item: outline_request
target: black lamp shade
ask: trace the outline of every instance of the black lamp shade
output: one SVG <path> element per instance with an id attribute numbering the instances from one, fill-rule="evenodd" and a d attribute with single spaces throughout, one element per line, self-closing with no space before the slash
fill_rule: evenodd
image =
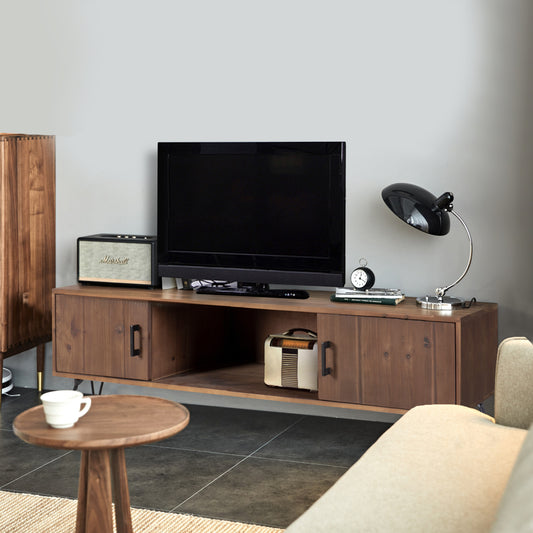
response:
<path id="1" fill-rule="evenodd" d="M 449 197 L 442 196 L 438 199 L 432 194 L 426 190 L 413 184 L 403 183 L 395 183 L 382 190 L 382 197 L 387 206 L 391 209 L 394 214 L 410 225 L 424 232 L 434 235 L 445 235 L 449 232 L 450 226 L 450 222 L 448 212 L 443 208 L 448 206 L 453 198 L 450 193 L 446 193 Z M 444 198 L 445 202 L 440 201 Z"/>

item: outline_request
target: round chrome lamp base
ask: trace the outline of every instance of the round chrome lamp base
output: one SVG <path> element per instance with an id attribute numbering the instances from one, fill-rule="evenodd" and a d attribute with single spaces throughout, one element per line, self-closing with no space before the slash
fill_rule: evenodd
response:
<path id="1" fill-rule="evenodd" d="M 441 298 L 434 296 L 425 296 L 423 297 L 418 297 L 416 301 L 422 308 L 437 310 L 451 310 L 458 307 L 462 306 L 465 300 L 458 298 L 445 296 Z"/>

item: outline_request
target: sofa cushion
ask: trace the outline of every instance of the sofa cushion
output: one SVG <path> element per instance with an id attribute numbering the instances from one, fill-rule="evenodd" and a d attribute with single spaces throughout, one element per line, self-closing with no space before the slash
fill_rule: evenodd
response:
<path id="1" fill-rule="evenodd" d="M 500 424 L 527 429 L 533 422 L 533 345 L 526 337 L 510 337 L 501 342 L 498 349 L 495 384 L 495 421 Z"/>
<path id="2" fill-rule="evenodd" d="M 529 430 L 523 446 L 518 456 L 502 499 L 492 531 L 494 533 L 520 533 L 533 532 L 533 424 Z"/>
<path id="3" fill-rule="evenodd" d="M 413 408 L 391 427 L 327 492 L 287 529 L 287 533 L 399 532 L 487 532 L 491 526 L 515 460 L 527 432 L 520 429 L 496 425 L 491 417 L 471 408 L 458 405 L 432 405 Z"/>

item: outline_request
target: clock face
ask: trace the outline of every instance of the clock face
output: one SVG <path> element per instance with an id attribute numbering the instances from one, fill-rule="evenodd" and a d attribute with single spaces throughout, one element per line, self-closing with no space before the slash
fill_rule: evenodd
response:
<path id="1" fill-rule="evenodd" d="M 354 270 L 351 275 L 351 282 L 355 289 L 367 289 L 372 287 L 374 283 L 374 277 L 372 271 L 364 267 L 362 267 Z"/>
<path id="2" fill-rule="evenodd" d="M 352 285 L 356 288 L 363 288 L 366 284 L 368 280 L 368 275 L 364 270 L 360 269 L 357 269 L 353 271 L 351 278 Z"/>

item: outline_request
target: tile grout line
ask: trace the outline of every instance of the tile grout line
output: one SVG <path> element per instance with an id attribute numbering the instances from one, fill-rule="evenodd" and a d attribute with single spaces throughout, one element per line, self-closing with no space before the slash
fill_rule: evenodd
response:
<path id="1" fill-rule="evenodd" d="M 347 470 L 350 466 L 336 465 L 309 461 L 305 461 L 290 459 L 279 458 L 273 457 L 264 457 L 258 456 L 260 457 L 254 457 L 255 459 L 265 461 L 271 461 L 275 462 L 288 463 L 300 465 L 304 465 L 321 467 L 338 469 L 343 470 Z"/>
<path id="2" fill-rule="evenodd" d="M 240 457 L 246 459 L 258 452 L 263 446 L 262 446 L 250 454 L 246 455 L 236 453 L 220 452 L 208 450 L 204 450 L 195 448 L 189 448 L 173 446 L 163 446 L 155 444 L 148 444 L 144 447 L 151 448 L 155 448 L 165 450 L 183 451 L 187 452 L 211 455 L 218 455 L 228 457 Z M 346 466 L 302 460 L 290 459 L 279 457 L 260 457 L 253 457 L 259 460 L 267 460 L 279 462 L 285 462 L 289 463 L 328 467 L 343 469 L 347 468 Z M 266 446 L 271 440 L 263 445 Z M 274 439 L 282 433 L 274 437 Z"/>
<path id="3" fill-rule="evenodd" d="M 0 486 L 0 490 L 7 488 L 11 484 L 37 471 L 63 458 L 72 453 L 72 451 L 67 451 L 67 452 L 29 471 L 3 485 Z"/>
<path id="4" fill-rule="evenodd" d="M 150 448 L 156 448 L 165 450 L 186 451 L 186 452 L 199 453 L 211 455 L 219 455 L 233 457 L 246 457 L 244 454 L 240 453 L 218 452 L 220 451 L 205 450 L 196 448 L 191 448 L 175 446 L 166 446 L 155 444 L 147 444 L 143 447 Z"/>
<path id="5" fill-rule="evenodd" d="M 217 476 L 204 486 L 199 489 L 190 496 L 174 507 L 168 512 L 176 512 L 180 507 L 214 483 L 236 468 L 237 467 L 280 436 L 285 433 L 306 417 L 302 416 L 295 421 L 280 432 L 271 438 L 260 446 L 255 450 L 244 457 L 227 470 Z"/>
<path id="6" fill-rule="evenodd" d="M 263 448 L 265 447 L 280 436 L 285 433 L 299 423 L 306 417 L 304 416 L 300 416 L 300 417 L 287 427 L 276 435 L 271 438 L 266 442 L 260 446 L 255 450 L 249 454 L 246 458 L 248 458 L 254 455 Z"/>

